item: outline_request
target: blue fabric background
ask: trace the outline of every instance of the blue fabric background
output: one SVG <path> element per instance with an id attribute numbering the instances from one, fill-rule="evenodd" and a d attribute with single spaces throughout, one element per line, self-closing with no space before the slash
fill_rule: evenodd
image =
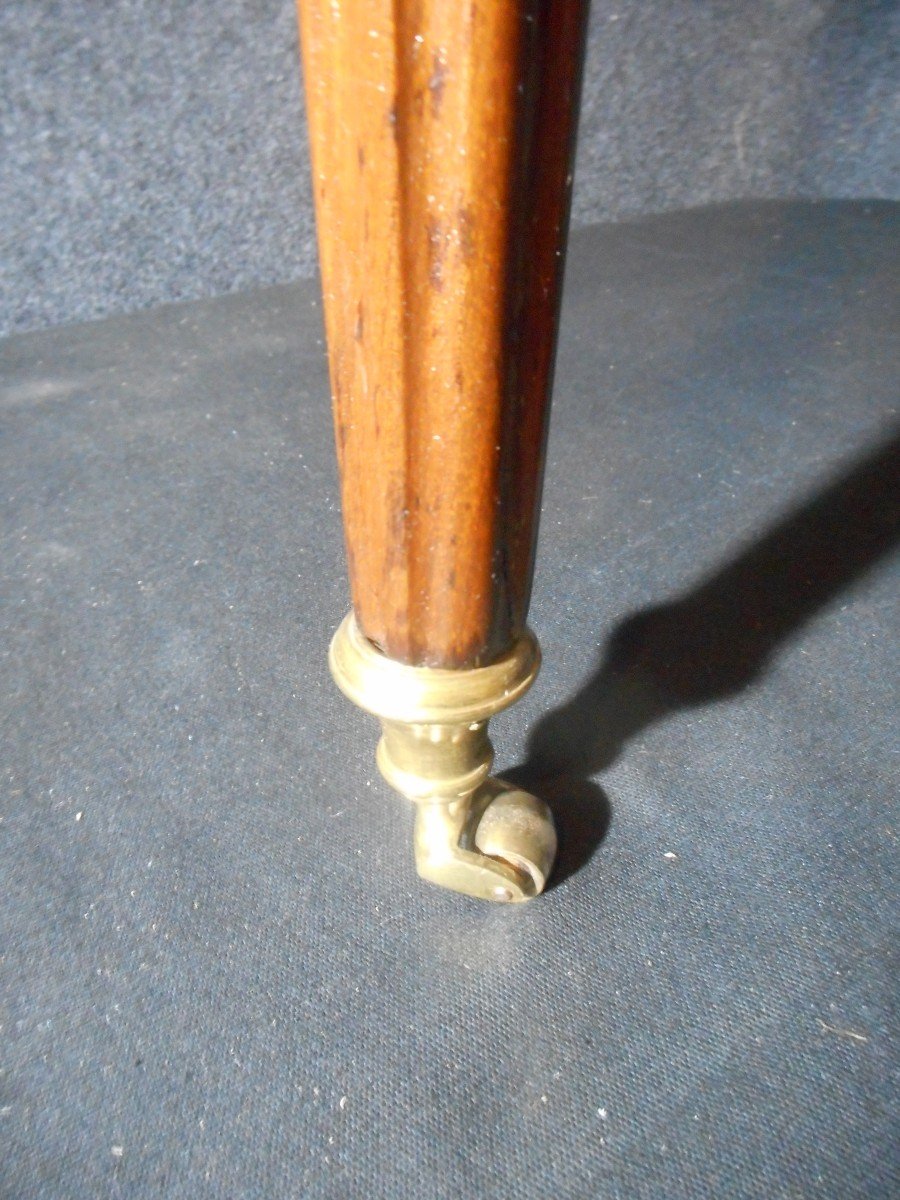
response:
<path id="1" fill-rule="evenodd" d="M 165 0 L 6 0 L 0 7 L 0 139 L 0 333 L 26 329 L 308 277 L 315 271 L 315 249 L 308 155 L 294 0 Z M 573 212 L 576 225 L 747 197 L 900 197 L 900 76 L 897 65 L 900 7 L 890 0 L 594 0 L 591 13 Z"/>
<path id="2" fill-rule="evenodd" d="M 15 1200 L 156 1197 L 658 1198 L 885 1198 L 898 1194 L 896 1095 L 896 560 L 896 205 L 738 204 L 577 233 L 572 244 L 532 621 L 545 649 L 545 671 L 525 701 L 494 724 L 499 764 L 538 786 L 554 801 L 564 849 L 555 888 L 525 908 L 488 907 L 417 882 L 411 860 L 411 813 L 374 772 L 375 723 L 343 701 L 326 675 L 325 646 L 347 603 L 319 309 L 313 283 L 16 337 L 3 344 L 2 714 L 0 1195 Z"/>

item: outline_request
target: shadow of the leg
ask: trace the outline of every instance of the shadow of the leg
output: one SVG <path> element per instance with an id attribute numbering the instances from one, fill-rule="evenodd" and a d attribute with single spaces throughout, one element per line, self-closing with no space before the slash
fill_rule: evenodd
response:
<path id="1" fill-rule="evenodd" d="M 788 515 L 684 597 L 626 618 L 614 631 L 602 653 L 599 668 L 571 698 L 538 721 L 529 738 L 527 761 L 506 776 L 549 802 L 560 830 L 561 862 L 554 882 L 560 882 L 588 861 L 607 831 L 610 819 L 610 802 L 589 776 L 612 765 L 630 739 L 661 719 L 687 708 L 702 706 L 739 694 L 763 676 L 776 650 L 832 599 L 890 551 L 900 535 L 900 438 L 894 438 L 857 462 L 847 472 Z"/>

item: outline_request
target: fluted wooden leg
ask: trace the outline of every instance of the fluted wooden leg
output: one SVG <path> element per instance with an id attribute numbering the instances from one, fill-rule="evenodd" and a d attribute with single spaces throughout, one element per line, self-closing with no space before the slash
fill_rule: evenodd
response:
<path id="1" fill-rule="evenodd" d="M 393 784 L 420 804 L 416 861 L 425 877 L 495 899 L 521 899 L 541 889 L 553 856 L 547 815 L 539 803 L 486 778 L 491 759 L 486 720 L 528 686 L 537 670 L 537 646 L 526 628 L 566 234 L 586 3 L 582 0 L 495 0 L 458 4 L 437 0 L 299 0 L 327 337 L 353 612 L 332 647 L 332 666 L 340 686 L 385 723 L 378 763 Z"/>

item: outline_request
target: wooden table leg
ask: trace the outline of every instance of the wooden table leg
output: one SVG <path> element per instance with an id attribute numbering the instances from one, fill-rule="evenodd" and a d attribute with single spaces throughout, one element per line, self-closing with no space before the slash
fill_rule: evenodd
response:
<path id="1" fill-rule="evenodd" d="M 378 762 L 388 781 L 419 804 L 416 839 L 417 868 L 425 878 L 489 899 L 522 900 L 542 890 L 556 850 L 552 822 L 541 802 L 487 776 L 492 758 L 486 720 L 520 696 L 536 675 L 540 654 L 526 625 L 561 287 L 587 0 L 492 0 L 450 5 L 444 0 L 299 0 L 323 293 L 353 612 L 334 638 L 330 664 L 340 688 L 384 723 Z"/>

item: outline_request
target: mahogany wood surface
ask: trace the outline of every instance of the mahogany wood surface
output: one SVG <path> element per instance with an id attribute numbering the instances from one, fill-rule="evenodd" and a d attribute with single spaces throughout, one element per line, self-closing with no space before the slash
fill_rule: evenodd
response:
<path id="1" fill-rule="evenodd" d="M 524 625 L 529 600 L 567 226 L 587 0 L 477 0 L 299 0 L 323 293 L 348 562 L 354 609 L 363 632 L 389 655 L 407 663 L 455 667 L 479 665 L 504 652 Z"/>

